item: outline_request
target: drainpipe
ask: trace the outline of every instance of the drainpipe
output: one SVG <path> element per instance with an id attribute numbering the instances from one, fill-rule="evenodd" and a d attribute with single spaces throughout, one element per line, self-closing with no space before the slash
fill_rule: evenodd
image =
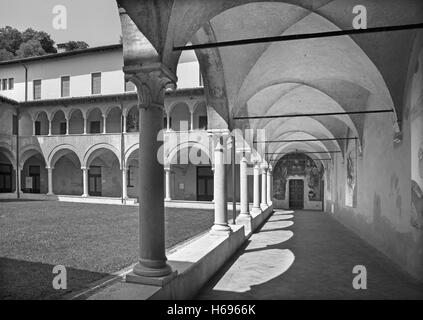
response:
<path id="1" fill-rule="evenodd" d="M 17 121 L 16 125 L 17 129 L 16 140 L 16 190 L 18 200 L 20 197 L 21 182 L 19 178 L 20 178 L 20 164 L 19 166 L 20 160 L 19 153 L 20 149 L 19 142 L 19 135 L 20 127 L 19 129 L 20 117 L 20 106 L 18 103 L 17 110 Z M 25 102 L 29 101 L 28 100 L 28 69 L 27 67 L 24 63 L 22 66 L 24 67 L 25 71 Z"/>

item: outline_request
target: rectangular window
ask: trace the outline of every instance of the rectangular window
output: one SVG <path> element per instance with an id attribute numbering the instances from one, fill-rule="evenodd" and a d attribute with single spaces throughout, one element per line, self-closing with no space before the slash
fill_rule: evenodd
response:
<path id="1" fill-rule="evenodd" d="M 18 122 L 18 118 L 17 115 L 13 115 L 12 128 L 12 135 L 17 135 Z"/>
<path id="2" fill-rule="evenodd" d="M 131 92 L 135 91 L 135 85 L 130 81 L 126 81 L 125 84 L 125 92 Z"/>
<path id="3" fill-rule="evenodd" d="M 33 98 L 34 100 L 41 99 L 41 80 L 34 80 L 33 83 Z"/>
<path id="4" fill-rule="evenodd" d="M 62 77 L 61 78 L 61 97 L 69 97 L 70 95 L 70 77 L 68 76 L 64 76 Z"/>
<path id="5" fill-rule="evenodd" d="M 61 122 L 60 125 L 60 134 L 62 135 L 66 134 L 66 122 Z"/>
<path id="6" fill-rule="evenodd" d="M 9 90 L 13 90 L 14 88 L 14 78 L 9 78 Z"/>
<path id="7" fill-rule="evenodd" d="M 7 86 L 8 80 L 6 79 L 2 79 L 2 90 L 7 90 Z"/>
<path id="8" fill-rule="evenodd" d="M 35 124 L 35 135 L 41 135 L 41 123 L 40 121 L 36 121 Z"/>
<path id="9" fill-rule="evenodd" d="M 199 129 L 202 129 L 206 130 L 207 128 L 207 116 L 199 116 Z"/>
<path id="10" fill-rule="evenodd" d="M 92 88 L 92 94 L 100 94 L 101 92 L 101 74 L 100 72 L 98 73 L 92 73 L 92 84 L 91 82 Z"/>
<path id="11" fill-rule="evenodd" d="M 134 168 L 133 166 L 129 166 L 127 172 L 127 187 L 134 187 Z"/>
<path id="12" fill-rule="evenodd" d="M 91 121 L 90 124 L 90 133 L 100 133 L 100 121 Z"/>

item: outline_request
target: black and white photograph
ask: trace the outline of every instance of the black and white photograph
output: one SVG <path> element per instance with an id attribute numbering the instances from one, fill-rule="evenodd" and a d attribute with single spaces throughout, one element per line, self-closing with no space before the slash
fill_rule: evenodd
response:
<path id="1" fill-rule="evenodd" d="M 122 300 L 163 301 L 150 311 L 174 319 L 263 316 L 263 301 L 304 301 L 423 300 L 423 0 L 0 0 L 0 302 L 39 300 Z M 279 308 L 276 303 L 266 311 Z"/>

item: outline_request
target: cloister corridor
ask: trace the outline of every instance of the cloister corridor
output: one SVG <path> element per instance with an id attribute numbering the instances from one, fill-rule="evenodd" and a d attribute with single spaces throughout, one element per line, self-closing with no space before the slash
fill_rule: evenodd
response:
<path id="1" fill-rule="evenodd" d="M 195 298 L 201 300 L 280 299 L 423 299 L 423 287 L 402 271 L 381 253 L 369 245 L 326 213 L 314 211 L 288 211 L 276 210 L 258 231 L 252 235 L 245 245 L 210 281 Z M 357 275 L 352 272 L 354 266 L 360 264 L 367 268 L 367 290 L 357 290 L 352 287 L 353 278 Z"/>

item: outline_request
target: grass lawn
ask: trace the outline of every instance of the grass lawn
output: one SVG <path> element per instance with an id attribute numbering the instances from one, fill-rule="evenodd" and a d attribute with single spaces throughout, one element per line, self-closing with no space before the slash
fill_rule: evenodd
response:
<path id="1" fill-rule="evenodd" d="M 138 207 L 126 206 L 71 203 L 52 201 L 31 201 L 1 200 L 0 205 L 0 299 L 56 299 L 65 294 L 85 288 L 91 283 L 136 262 L 138 255 Z M 167 208 L 165 217 L 166 227 L 166 248 L 170 247 L 197 234 L 210 228 L 213 222 L 213 210 Z M 67 267 L 67 290 L 54 290 L 52 286 L 54 276 L 52 272 L 54 265 L 63 265 Z"/>

